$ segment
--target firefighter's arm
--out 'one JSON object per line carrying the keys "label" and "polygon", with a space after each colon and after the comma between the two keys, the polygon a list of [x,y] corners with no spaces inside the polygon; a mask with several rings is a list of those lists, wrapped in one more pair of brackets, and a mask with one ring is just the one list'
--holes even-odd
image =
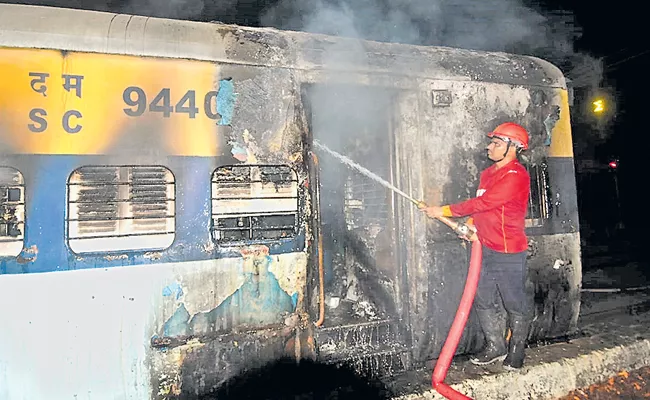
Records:
{"label": "firefighter's arm", "polygon": [[[434,206],[426,208],[423,210],[432,217],[442,216],[443,217],[454,217],[453,213],[452,213],[449,204],[444,206],[438,207]],[[465,223],[467,225],[473,228],[474,223],[473,217],[469,217]]]}
{"label": "firefighter's arm", "polygon": [[444,206],[441,207],[442,216],[457,217],[465,216],[494,209],[503,205],[518,195],[520,191],[525,190],[528,179],[525,175],[514,171],[507,174],[498,182],[481,196],[470,199],[460,203]]}

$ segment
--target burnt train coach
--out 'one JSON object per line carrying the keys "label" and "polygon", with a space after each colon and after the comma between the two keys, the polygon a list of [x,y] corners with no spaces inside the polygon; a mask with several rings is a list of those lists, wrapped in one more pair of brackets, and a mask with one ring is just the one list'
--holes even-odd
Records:
{"label": "burnt train coach", "polygon": [[[4,306],[0,312],[0,399],[170,399],[213,391],[229,377],[279,356],[314,357],[329,363],[348,362],[379,375],[415,368],[439,354],[463,290],[469,250],[450,230],[427,218],[410,203],[313,146],[314,140],[352,159],[417,198],[435,205],[472,197],[480,170],[487,166],[485,133],[502,121],[516,120],[531,132],[531,148],[523,157],[531,175],[532,191],[528,218],[530,291],[536,302],[531,341],[573,333],[579,312],[581,270],[568,93],[561,71],[543,60],[525,56],[370,42],[302,33],[54,8],[1,4],[0,9],[0,294]],[[477,320],[471,315],[458,353],[476,351],[484,341]]]}

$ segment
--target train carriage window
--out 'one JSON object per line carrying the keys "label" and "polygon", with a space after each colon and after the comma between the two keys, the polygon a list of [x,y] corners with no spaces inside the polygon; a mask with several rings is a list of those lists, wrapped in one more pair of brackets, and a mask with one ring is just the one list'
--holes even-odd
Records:
{"label": "train carriage window", "polygon": [[68,183],[68,213],[67,217],[68,241],[71,250],[77,253],[146,250],[158,250],[167,248],[173,243],[175,231],[175,184],[173,174],[167,168],[159,166],[85,166],[74,171],[70,176]]}
{"label": "train carriage window", "polygon": [[298,183],[296,173],[288,166],[239,165],[219,167],[212,175],[212,231],[213,239],[218,242],[235,242],[269,240],[276,240],[295,236],[297,230],[298,214]]}
{"label": "train carriage window", "polygon": [[531,182],[528,210],[526,218],[526,226],[529,227],[542,226],[544,222],[549,216],[548,176],[547,168],[546,164],[542,163],[540,164],[532,164],[526,166],[530,176]]}
{"label": "train carriage window", "polygon": [[8,167],[0,167],[0,256],[5,256],[14,257],[20,254],[23,248],[25,215],[24,188],[24,180],[22,175],[18,170]]}

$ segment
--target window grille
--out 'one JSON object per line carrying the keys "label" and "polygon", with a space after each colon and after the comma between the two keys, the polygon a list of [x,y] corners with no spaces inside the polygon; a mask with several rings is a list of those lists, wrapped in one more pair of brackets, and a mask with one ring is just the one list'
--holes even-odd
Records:
{"label": "window grille", "polygon": [[387,225],[390,211],[390,198],[387,189],[378,183],[356,172],[350,172],[345,183],[344,213],[348,230],[352,230],[363,227],[374,225],[385,227]]}
{"label": "window grille", "polygon": [[86,166],[73,171],[68,182],[68,212],[67,219],[69,248],[78,253],[165,249],[173,243],[175,231],[175,184],[173,174],[167,168],[159,166]]}
{"label": "window grille", "polygon": [[18,170],[8,167],[0,167],[0,256],[7,256],[14,257],[19,255],[23,248],[25,218],[24,185],[24,180],[22,175]]}
{"label": "window grille", "polygon": [[277,240],[296,236],[298,223],[298,182],[296,173],[289,167],[285,166],[238,165],[219,167],[212,175],[212,229],[213,239],[218,242],[231,242]]}
{"label": "window grille", "polygon": [[526,217],[526,227],[543,226],[543,221],[549,217],[549,197],[548,192],[549,188],[548,173],[546,164],[535,164],[526,166],[530,176],[531,181],[530,192],[527,216]]}

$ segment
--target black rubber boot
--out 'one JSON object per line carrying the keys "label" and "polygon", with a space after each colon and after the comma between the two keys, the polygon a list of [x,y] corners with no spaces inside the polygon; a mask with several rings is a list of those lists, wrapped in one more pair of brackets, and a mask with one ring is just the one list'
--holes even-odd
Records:
{"label": "black rubber boot", "polygon": [[483,331],[485,336],[486,342],[485,347],[481,351],[470,358],[470,362],[476,365],[487,365],[495,362],[504,360],[507,352],[505,342],[505,330],[500,317],[498,310],[480,310],[476,310]]}
{"label": "black rubber boot", "polygon": [[508,352],[503,365],[506,370],[516,370],[522,368],[524,362],[526,341],[530,324],[530,321],[526,318],[519,316],[511,316],[510,321],[511,337],[508,346]]}

